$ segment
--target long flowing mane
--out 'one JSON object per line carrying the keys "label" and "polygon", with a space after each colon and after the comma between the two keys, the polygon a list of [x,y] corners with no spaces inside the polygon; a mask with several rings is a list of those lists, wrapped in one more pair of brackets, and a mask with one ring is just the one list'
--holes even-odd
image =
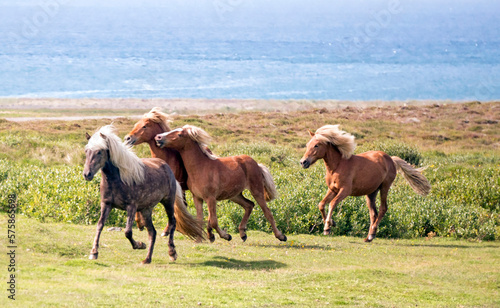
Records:
{"label": "long flowing mane", "polygon": [[169,125],[170,121],[171,123],[170,117],[168,114],[161,112],[161,108],[159,107],[154,107],[154,108],[143,116],[144,119],[148,119],[155,123],[159,124],[162,129],[166,132],[170,131],[171,129]]}
{"label": "long flowing mane", "polygon": [[326,143],[330,143],[336,146],[342,155],[343,158],[348,159],[353,155],[356,145],[355,141],[355,137],[348,133],[339,129],[339,125],[325,125],[320,128],[316,131],[315,136],[320,142]]}
{"label": "long flowing mane", "polygon": [[200,128],[195,126],[190,125],[186,125],[182,127],[185,132],[186,132],[190,139],[196,142],[204,154],[208,157],[213,160],[217,159],[217,156],[212,153],[210,152],[212,151],[207,150],[209,145],[211,141],[211,137],[210,136],[207,132]]}
{"label": "long flowing mane", "polygon": [[110,125],[107,125],[100,128],[89,140],[85,148],[92,150],[109,150],[110,160],[119,170],[121,179],[126,185],[141,184],[144,180],[145,166],[141,159],[133,152],[131,147],[124,145],[119,137],[116,135],[114,126]]}

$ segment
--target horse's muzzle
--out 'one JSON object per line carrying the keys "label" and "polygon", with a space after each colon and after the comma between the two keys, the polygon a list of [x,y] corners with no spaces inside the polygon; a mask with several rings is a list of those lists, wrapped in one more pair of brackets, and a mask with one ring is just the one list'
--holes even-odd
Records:
{"label": "horse's muzzle", "polygon": [[156,145],[160,148],[164,147],[165,143],[165,142],[164,138],[160,135],[156,135],[155,138]]}
{"label": "horse's muzzle", "polygon": [[85,179],[85,180],[90,181],[94,178],[94,174],[88,171],[84,171],[83,175]]}
{"label": "horse's muzzle", "polygon": [[129,135],[128,135],[124,137],[124,140],[125,144],[130,146],[134,145],[137,139],[136,138]]}
{"label": "horse's muzzle", "polygon": [[308,159],[305,159],[300,161],[301,166],[305,169],[309,168],[311,164]]}

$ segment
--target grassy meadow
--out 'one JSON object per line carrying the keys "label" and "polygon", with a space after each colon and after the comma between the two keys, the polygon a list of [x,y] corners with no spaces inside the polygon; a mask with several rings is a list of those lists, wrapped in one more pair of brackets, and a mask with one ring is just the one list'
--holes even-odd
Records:
{"label": "grassy meadow", "polygon": [[[233,235],[231,243],[217,238],[215,243],[195,244],[181,235],[176,236],[179,258],[174,264],[169,261],[165,239],[158,239],[151,267],[138,265],[146,251],[132,251],[122,232],[104,232],[98,262],[87,261],[99,212],[99,176],[87,183],[82,176],[86,132],[92,133],[102,126],[111,123],[110,119],[86,119],[67,121],[8,121],[1,118],[94,115],[122,116],[113,121],[121,137],[130,131],[136,120],[127,117],[141,115],[149,110],[95,110],[82,112],[67,109],[18,111],[0,108],[0,205],[6,210],[8,194],[16,194],[18,205],[19,275],[18,296],[20,306],[41,306],[122,305],[132,303],[143,306],[212,306],[219,307],[306,306],[335,305],[381,307],[408,306],[498,306],[500,275],[498,266],[500,229],[500,102],[444,103],[335,108],[323,108],[319,102],[311,108],[299,111],[287,110],[173,115],[172,128],[190,124],[202,127],[213,136],[212,151],[220,156],[247,154],[269,167],[281,196],[269,204],[278,226],[290,239],[286,244],[274,239],[261,210],[256,206],[249,222],[249,240],[243,244],[238,236],[237,227],[243,214],[242,208],[229,202],[220,202],[218,208],[219,224]],[[424,173],[432,185],[432,192],[426,198],[416,195],[402,177],[398,176],[389,194],[389,209],[380,226],[377,239],[368,245],[361,241],[368,231],[369,217],[364,198],[348,197],[337,209],[333,217],[337,224],[329,237],[320,235],[323,227],[317,205],[326,192],[323,163],[319,162],[310,169],[302,170],[298,162],[309,139],[307,129],[314,130],[325,124],[340,124],[342,129],[355,135],[358,146],[356,153],[377,149],[399,156],[417,166],[426,166]],[[125,226],[125,213],[113,210],[106,226]],[[154,216],[156,230],[162,229],[167,219],[158,206]],[[140,157],[150,157],[148,146],[142,145],[135,148]],[[139,240],[146,240],[146,233],[133,229]],[[188,192],[188,203],[193,214],[194,208]],[[2,247],[7,247],[6,237],[1,237]]]}
{"label": "grassy meadow", "polygon": [[[196,244],[182,236],[176,235],[176,246],[179,257],[175,263],[169,261],[167,244],[165,238],[159,238],[155,246],[152,264],[145,266],[139,264],[147,252],[143,250],[133,250],[122,232],[102,232],[99,260],[87,260],[95,230],[94,226],[59,223],[43,223],[20,216],[16,226],[20,233],[17,252],[17,298],[15,303],[2,298],[3,305],[22,307],[100,307],[104,306],[177,307],[315,307],[348,306],[373,307],[496,307],[500,306],[499,281],[500,243],[457,240],[446,238],[432,237],[407,240],[378,238],[368,245],[359,238],[347,237],[330,237],[303,234],[289,236],[288,242],[282,244],[270,234],[259,231],[250,231],[246,243],[236,239],[229,242],[218,239],[213,243]],[[147,241],[147,232],[134,232],[138,240]],[[5,247],[5,238],[1,237],[0,244]]]}

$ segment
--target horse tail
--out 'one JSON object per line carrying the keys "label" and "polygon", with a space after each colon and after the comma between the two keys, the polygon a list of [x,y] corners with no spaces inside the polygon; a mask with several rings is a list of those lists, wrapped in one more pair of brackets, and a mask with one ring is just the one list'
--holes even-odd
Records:
{"label": "horse tail", "polygon": [[274,181],[270,172],[268,168],[261,164],[259,164],[259,166],[261,170],[263,176],[265,192],[264,193],[266,201],[270,201],[276,199],[278,195],[278,194]]}
{"label": "horse tail", "polygon": [[419,168],[414,168],[408,163],[402,159],[396,156],[391,156],[392,159],[396,166],[397,170],[402,174],[405,179],[416,193],[420,195],[424,196],[428,195],[431,189],[431,185],[424,175],[422,175],[422,171],[425,170],[425,167]]}
{"label": "horse tail", "polygon": [[198,220],[189,213],[185,204],[182,189],[178,181],[174,181],[176,182],[176,191],[174,209],[174,216],[176,220],[176,228],[177,230],[191,239],[198,241],[202,241],[206,238],[204,229]]}

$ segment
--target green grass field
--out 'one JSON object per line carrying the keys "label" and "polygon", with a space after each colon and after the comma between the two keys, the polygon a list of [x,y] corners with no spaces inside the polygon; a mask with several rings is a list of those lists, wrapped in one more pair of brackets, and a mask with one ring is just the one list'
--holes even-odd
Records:
{"label": "green grass field", "polygon": [[[16,229],[18,242],[17,257],[17,303],[19,307],[123,305],[173,307],[213,306],[217,307],[312,306],[333,305],[380,307],[431,306],[444,307],[499,306],[500,277],[498,264],[500,243],[500,103],[472,103],[442,104],[330,109],[319,107],[301,111],[244,112],[173,116],[172,128],[190,124],[202,127],[215,138],[210,148],[219,156],[247,154],[269,167],[277,185],[280,197],[269,204],[278,226],[288,237],[288,243],[281,243],[273,237],[260,209],[256,207],[249,222],[249,240],[242,244],[236,230],[243,214],[241,207],[229,202],[220,202],[218,208],[219,224],[233,234],[233,241],[227,242],[217,237],[215,244],[195,244],[177,233],[176,242],[179,259],[174,263],[168,261],[166,239],[158,239],[151,266],[139,266],[146,251],[133,251],[122,232],[104,232],[98,261],[87,260],[99,215],[99,176],[89,183],[81,175],[86,141],[84,135],[110,123],[110,119],[62,120],[16,122],[0,119],[0,204],[3,212],[8,208],[8,195],[16,193],[18,205]],[[381,150],[427,168],[424,173],[433,187],[430,195],[424,198],[416,195],[399,175],[389,193],[389,210],[380,226],[377,239],[369,245],[362,241],[368,230],[369,218],[364,198],[347,198],[333,215],[337,224],[331,237],[320,236],[323,227],[317,205],[326,192],[322,161],[305,171],[298,164],[308,138],[307,128],[313,130],[325,124],[340,124],[341,128],[355,135],[358,146],[356,153],[371,150]],[[0,108],[0,117],[92,116],[102,114],[97,111],[61,110],[16,110]],[[136,121],[126,117],[140,115],[148,110],[102,110],[104,116],[124,116],[113,121],[122,138]],[[124,213],[114,210],[106,226],[124,226]],[[156,230],[162,229],[167,220],[159,206],[154,215]],[[7,248],[7,216],[1,212],[4,228],[1,246]],[[140,157],[150,157],[149,149],[142,145],[135,149]],[[5,278],[6,283],[8,258],[2,250]],[[144,242],[147,233],[134,230],[137,238]],[[5,289],[3,303],[12,304]],[[195,212],[188,192],[190,211]]]}
{"label": "green grass field", "polygon": [[[61,223],[43,223],[20,216],[16,224],[18,232],[16,305],[6,299],[7,291],[3,291],[2,303],[20,307],[86,307],[109,306],[168,307],[307,307],[340,306],[383,307],[494,307],[500,305],[500,253],[500,242],[474,242],[441,238],[423,238],[410,240],[378,238],[368,245],[359,238],[347,237],[328,237],[316,235],[291,235],[287,243],[281,243],[268,233],[251,230],[247,242],[243,243],[238,239],[228,242],[218,239],[212,244],[196,244],[180,235],[175,236],[179,259],[175,262],[169,262],[166,240],[159,237],[154,251],[152,264],[145,266],[139,264],[146,252],[142,250],[133,250],[122,232],[102,232],[99,260],[87,260],[96,227]],[[136,239],[147,240],[147,233],[134,230]],[[5,237],[0,237],[2,248],[7,245]],[[2,214],[3,226],[7,218]]]}

